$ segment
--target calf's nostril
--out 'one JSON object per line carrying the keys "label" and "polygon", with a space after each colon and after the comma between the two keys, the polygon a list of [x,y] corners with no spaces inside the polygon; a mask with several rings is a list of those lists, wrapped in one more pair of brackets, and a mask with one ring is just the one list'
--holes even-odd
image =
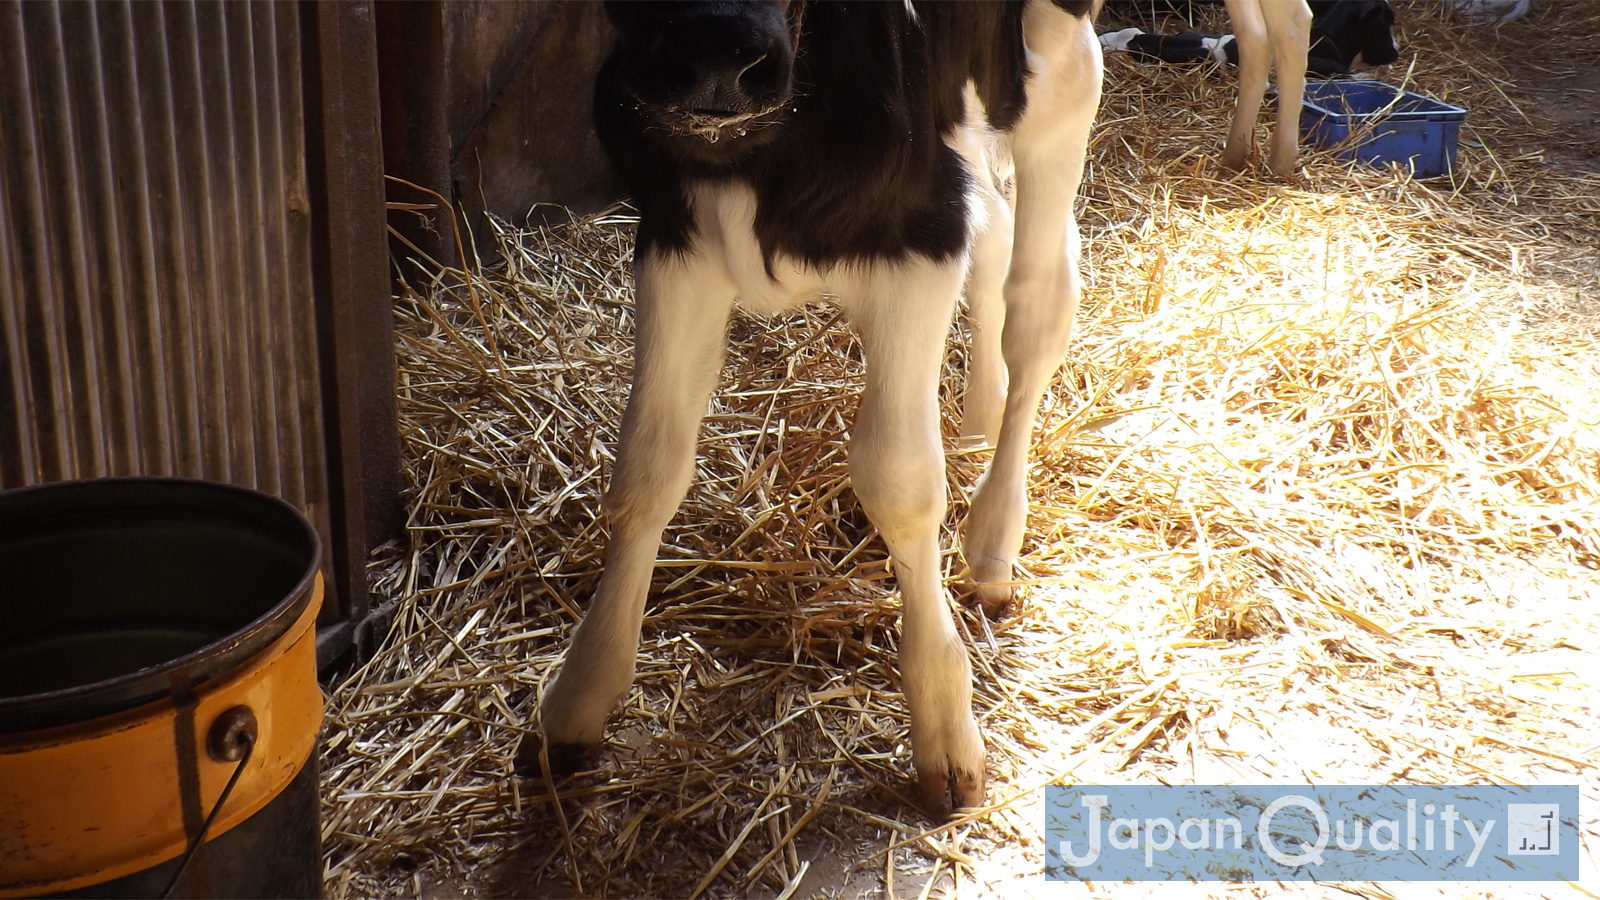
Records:
{"label": "calf's nostril", "polygon": [[747,92],[761,88],[772,82],[775,63],[768,54],[763,53],[740,70],[736,80],[740,88]]}
{"label": "calf's nostril", "polygon": [[742,79],[749,73],[767,59],[767,53],[761,53],[761,54],[743,66],[740,71],[739,76]]}

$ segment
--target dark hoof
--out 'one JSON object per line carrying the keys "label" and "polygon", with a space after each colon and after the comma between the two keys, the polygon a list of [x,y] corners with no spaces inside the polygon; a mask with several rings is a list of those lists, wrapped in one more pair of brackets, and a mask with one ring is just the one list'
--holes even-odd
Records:
{"label": "dark hoof", "polygon": [[975,584],[972,596],[973,603],[991,621],[1003,620],[1012,607],[1016,594],[1015,586],[1003,584],[987,585],[983,584]]}
{"label": "dark hoof", "polygon": [[[562,778],[597,768],[599,748],[582,744],[568,743],[550,745],[548,752],[549,774],[554,778]],[[537,734],[529,734],[524,736],[514,762],[515,772],[524,778],[543,778],[543,770],[540,758],[544,743],[542,736]]]}
{"label": "dark hoof", "polygon": [[984,773],[948,769],[918,774],[919,795],[925,810],[934,821],[948,820],[958,809],[983,806],[986,792]]}

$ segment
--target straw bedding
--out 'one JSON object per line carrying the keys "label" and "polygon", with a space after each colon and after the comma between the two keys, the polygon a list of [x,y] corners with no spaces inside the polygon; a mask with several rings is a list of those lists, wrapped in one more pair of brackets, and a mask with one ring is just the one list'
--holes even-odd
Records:
{"label": "straw bedding", "polygon": [[[504,269],[417,277],[396,306],[410,522],[408,543],[381,549],[370,566],[375,595],[399,603],[393,632],[375,659],[330,689],[324,760],[324,830],[330,896],[1035,896],[1042,878],[1041,785],[1062,781],[1579,781],[1595,799],[1596,568],[1600,568],[1600,378],[1593,346],[1600,315],[1600,130],[1551,117],[1600,35],[1596,6],[1540,3],[1529,20],[1495,30],[1455,20],[1442,3],[1401,7],[1402,60],[1385,77],[1470,108],[1456,180],[1423,184],[1311,154],[1297,184],[1218,172],[1212,162],[1232,106],[1231,74],[1138,67],[1113,55],[1082,206],[1089,285],[1076,348],[1047,398],[1036,447],[1021,603],[997,623],[956,604],[978,675],[976,705],[990,748],[992,806],[943,825],[923,819],[909,801],[905,711],[894,666],[898,608],[883,549],[849,491],[844,450],[863,369],[855,339],[825,306],[775,320],[735,318],[728,364],[703,430],[696,484],[667,534],[644,631],[637,687],[613,722],[602,768],[550,791],[510,777],[511,753],[599,573],[605,526],[598,513],[630,375],[630,216],[624,207],[553,230],[504,232]],[[950,452],[950,547],[985,454]],[[943,401],[954,412],[966,351],[956,328]],[[945,569],[959,601],[963,563],[951,551]],[[1211,886],[1210,893],[1266,894],[1267,886]]]}

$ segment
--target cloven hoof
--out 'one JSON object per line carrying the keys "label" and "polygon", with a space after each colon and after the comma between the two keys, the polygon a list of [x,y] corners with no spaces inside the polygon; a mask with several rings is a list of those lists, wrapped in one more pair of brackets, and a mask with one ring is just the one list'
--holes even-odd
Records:
{"label": "cloven hoof", "polygon": [[[549,773],[554,778],[564,778],[577,773],[597,768],[600,747],[575,743],[559,743],[550,746],[548,753]],[[541,734],[526,734],[522,741],[515,758],[514,769],[519,776],[530,778],[543,778],[540,756],[545,743]]]}

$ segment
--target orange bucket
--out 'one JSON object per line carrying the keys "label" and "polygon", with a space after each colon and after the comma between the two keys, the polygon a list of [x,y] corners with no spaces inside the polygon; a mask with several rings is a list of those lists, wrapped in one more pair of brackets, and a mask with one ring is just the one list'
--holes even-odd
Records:
{"label": "orange bucket", "polygon": [[125,478],[60,483],[0,492],[0,897],[71,895],[106,897],[302,897],[322,894],[315,748],[323,711],[315,661],[315,623],[322,596],[317,532],[294,508],[265,494],[226,485],[181,479]]}

